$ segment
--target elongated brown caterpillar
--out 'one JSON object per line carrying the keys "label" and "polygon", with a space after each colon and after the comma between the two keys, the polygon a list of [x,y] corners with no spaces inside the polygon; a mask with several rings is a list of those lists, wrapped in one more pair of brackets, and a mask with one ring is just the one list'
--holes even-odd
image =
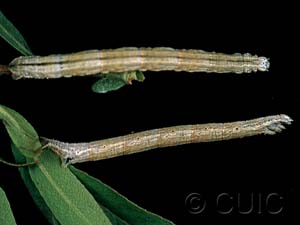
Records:
{"label": "elongated brown caterpillar", "polygon": [[266,71],[269,67],[269,62],[267,58],[263,57],[253,56],[249,54],[234,54],[230,55],[221,53],[207,52],[200,50],[177,50],[170,48],[165,48],[122,48],[111,50],[96,50],[84,51],[76,53],[62,55],[36,56],[22,56],[15,59],[9,64],[9,69],[15,79],[26,78],[46,79],[55,78],[76,76],[95,75],[101,73],[136,71],[161,71],[168,70],[194,72],[239,73],[247,73],[259,71]]}
{"label": "elongated brown caterpillar", "polygon": [[44,138],[47,144],[45,146],[49,147],[61,157],[65,165],[72,164],[79,162],[92,161],[111,158],[119,156],[141,152],[152,149],[187,144],[192,143],[217,141],[226,140],[251,136],[262,134],[269,135],[273,135],[278,132],[280,132],[285,128],[283,124],[291,124],[292,119],[286,115],[274,115],[250,120],[225,123],[217,123],[194,125],[177,126],[166,128],[156,129],[137,133],[118,137],[87,143],[66,143],[51,139]]}

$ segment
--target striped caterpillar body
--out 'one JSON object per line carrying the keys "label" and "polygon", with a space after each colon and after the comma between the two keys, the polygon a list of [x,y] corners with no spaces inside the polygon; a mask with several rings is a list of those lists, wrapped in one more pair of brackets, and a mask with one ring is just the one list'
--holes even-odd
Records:
{"label": "striped caterpillar body", "polygon": [[250,120],[225,123],[217,123],[194,125],[177,126],[166,128],[156,129],[118,137],[87,143],[66,143],[52,139],[42,138],[46,141],[46,145],[60,156],[65,166],[79,162],[92,161],[111,158],[123,155],[141,152],[152,149],[193,143],[217,141],[226,140],[251,136],[262,134],[269,135],[273,135],[278,132],[280,132],[285,128],[283,124],[291,124],[292,119],[286,115],[274,115]]}
{"label": "striped caterpillar body", "polygon": [[259,71],[267,71],[269,67],[269,62],[267,58],[263,57],[253,56],[249,54],[234,54],[230,55],[221,53],[207,52],[200,50],[177,50],[170,48],[165,48],[122,48],[111,50],[96,50],[84,51],[76,53],[62,55],[36,56],[22,56],[15,59],[9,64],[9,69],[15,79],[26,78],[47,79],[65,77],[78,76],[95,75],[101,73],[136,71],[160,71],[171,70],[176,71],[199,72],[234,73],[247,73]]}

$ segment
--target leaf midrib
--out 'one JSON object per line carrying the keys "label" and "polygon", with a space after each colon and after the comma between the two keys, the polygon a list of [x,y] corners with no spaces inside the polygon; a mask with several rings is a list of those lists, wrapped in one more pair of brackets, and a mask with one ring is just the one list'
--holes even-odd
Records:
{"label": "leaf midrib", "polygon": [[[15,37],[11,35],[9,31],[8,33],[8,31],[0,22],[0,29],[2,29],[5,33],[8,36],[12,39],[14,40],[18,47],[19,48],[23,51],[24,51],[25,55],[28,54],[26,55],[31,55],[31,52],[27,49],[15,38],[13,38]],[[11,43],[10,39],[9,41],[8,39],[7,41]],[[23,44],[25,45],[24,42]]]}
{"label": "leaf midrib", "polygon": [[40,169],[48,180],[50,184],[52,184],[53,187],[57,192],[65,201],[69,206],[70,204],[70,209],[71,207],[76,214],[77,211],[77,215],[79,215],[82,219],[88,223],[86,224],[91,224],[90,222],[81,212],[76,206],[64,193],[56,184],[56,182],[52,179],[51,175],[50,175],[45,167],[41,164],[39,166]]}

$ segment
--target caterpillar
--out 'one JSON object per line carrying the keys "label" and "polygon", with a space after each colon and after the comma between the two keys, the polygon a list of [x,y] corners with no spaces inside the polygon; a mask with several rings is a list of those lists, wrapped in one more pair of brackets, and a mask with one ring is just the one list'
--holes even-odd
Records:
{"label": "caterpillar", "polygon": [[69,54],[61,54],[45,56],[22,56],[15,59],[10,63],[8,69],[12,74],[14,79],[26,78],[47,79],[76,76],[80,76],[95,75],[100,73],[136,71],[163,71],[167,70],[193,72],[238,73],[236,74],[260,71],[267,71],[269,67],[269,60],[265,57],[259,57],[255,55],[237,53],[232,55],[212,52],[207,52],[200,50],[178,50],[163,47],[157,48],[133,48],[122,48],[110,50],[92,50]]}
{"label": "caterpillar", "polygon": [[193,125],[189,125],[177,126],[146,131],[127,135],[103,140],[86,143],[67,143],[55,140],[54,139],[42,138],[45,143],[45,147],[48,147],[60,156],[65,166],[80,162],[92,161],[111,158],[119,156],[141,152],[152,149],[193,143],[219,141],[252,136],[261,134],[272,135],[285,129],[284,124],[291,124],[292,120],[289,116],[282,114],[281,115],[269,116],[259,118],[250,120],[224,123],[216,123]]}

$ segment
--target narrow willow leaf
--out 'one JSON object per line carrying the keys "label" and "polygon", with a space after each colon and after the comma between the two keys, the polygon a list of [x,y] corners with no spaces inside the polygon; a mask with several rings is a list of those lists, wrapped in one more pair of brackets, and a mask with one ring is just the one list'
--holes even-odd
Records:
{"label": "narrow willow leaf", "polygon": [[34,158],[36,155],[36,150],[40,149],[41,145],[39,140],[39,136],[31,125],[25,118],[15,111],[9,108],[2,105],[0,105],[0,120],[3,120],[3,122],[12,141],[15,145],[21,152],[25,156],[30,158]]}
{"label": "narrow willow leaf", "polygon": [[78,180],[69,170],[69,169],[61,167],[59,158],[51,151],[47,150],[39,157],[39,163],[35,166],[29,167],[29,173],[32,180],[41,195],[57,220],[63,225],[83,225],[88,224],[107,225],[111,225],[109,220],[93,197]]}
{"label": "narrow willow leaf", "polygon": [[130,225],[119,217],[114,214],[108,209],[103,206],[102,206],[99,204],[106,215],[109,219],[112,224],[113,225]]}
{"label": "narrow willow leaf", "polygon": [[5,193],[0,187],[0,224],[3,225],[16,225],[16,221],[15,220],[12,212],[10,206],[9,202],[6,197]]}
{"label": "narrow willow leaf", "polygon": [[24,55],[32,55],[32,53],[28,45],[25,40],[21,34],[14,26],[5,16],[0,9],[0,36],[9,43],[13,47]]}
{"label": "narrow willow leaf", "polygon": [[[19,170],[21,176],[24,182],[34,201],[38,207],[42,212],[50,224],[55,224],[59,225],[59,223],[55,218],[50,209],[47,205],[45,201],[40,194],[32,180],[29,173],[28,168],[29,167],[20,167]],[[15,159],[17,163],[25,163],[26,159],[12,143],[12,149]]]}
{"label": "narrow willow leaf", "polygon": [[72,166],[69,166],[70,169],[85,186],[99,203],[106,208],[115,215],[125,221],[129,224],[134,225],[142,225],[140,224],[147,225],[172,225],[173,223],[159,216],[145,210],[138,206],[103,183],[101,181],[90,176],[86,173],[79,170]]}
{"label": "narrow willow leaf", "polygon": [[113,77],[104,77],[99,80],[92,85],[92,91],[96,93],[106,93],[112,91],[117,90],[126,85],[126,83],[121,79]]}
{"label": "narrow willow leaf", "polygon": [[[58,225],[60,224],[56,219],[37,189],[34,184],[29,174],[28,168],[26,167],[20,167],[19,171],[23,180],[33,199],[36,204],[46,218],[49,222],[49,223],[54,225]],[[100,205],[100,206],[113,225],[127,225],[129,224],[124,221],[116,216],[103,206]],[[22,155],[14,145],[12,145],[12,150],[17,163],[24,163],[26,162],[26,158]]]}

